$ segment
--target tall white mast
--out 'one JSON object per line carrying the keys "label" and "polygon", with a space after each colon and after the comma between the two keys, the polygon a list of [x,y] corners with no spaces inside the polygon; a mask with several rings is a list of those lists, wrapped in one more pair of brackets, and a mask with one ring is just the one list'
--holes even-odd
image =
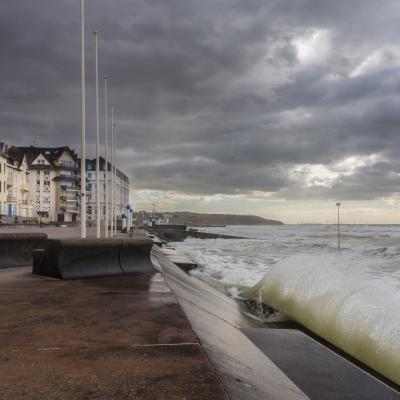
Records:
{"label": "tall white mast", "polygon": [[112,130],[111,135],[112,133],[111,142],[111,222],[110,220],[111,224],[110,223],[111,229],[111,237],[115,236],[114,235],[114,107],[111,108],[111,112],[112,118],[111,116],[112,124]]}
{"label": "tall white mast", "polygon": [[101,219],[101,215],[100,192],[100,156],[99,121],[99,93],[98,70],[98,33],[96,30],[93,32],[95,40],[95,75],[96,111],[96,237],[99,238],[101,237],[101,225],[100,227]]}
{"label": "tall white mast", "polygon": [[115,208],[114,213],[114,233],[116,236],[117,232],[117,213],[118,209],[117,198],[118,187],[117,168],[117,138],[116,140],[117,134],[117,125],[118,124],[114,123],[114,153],[115,172],[114,170],[115,175],[114,179],[115,183],[114,196],[115,196],[114,205]]}
{"label": "tall white mast", "polygon": [[105,166],[104,170],[105,178],[105,224],[104,222],[105,228],[105,237],[108,238],[109,234],[108,230],[109,222],[109,207],[108,184],[109,175],[108,170],[108,111],[107,88],[107,78],[108,77],[104,76],[104,94],[105,100],[104,99],[105,108]]}
{"label": "tall white mast", "polygon": [[85,132],[85,118],[86,120],[85,109],[85,46],[84,42],[85,38],[85,25],[84,4],[84,0],[81,0],[81,238],[86,238],[86,165]]}

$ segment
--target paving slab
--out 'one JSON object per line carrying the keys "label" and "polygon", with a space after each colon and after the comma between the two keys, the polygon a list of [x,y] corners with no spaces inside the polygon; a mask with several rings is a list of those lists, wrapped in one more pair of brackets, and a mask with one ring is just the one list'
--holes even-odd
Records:
{"label": "paving slab", "polygon": [[151,399],[229,399],[207,357],[192,331],[186,318],[160,273],[155,272],[133,275],[66,281],[33,276],[28,268],[0,270],[0,399]]}

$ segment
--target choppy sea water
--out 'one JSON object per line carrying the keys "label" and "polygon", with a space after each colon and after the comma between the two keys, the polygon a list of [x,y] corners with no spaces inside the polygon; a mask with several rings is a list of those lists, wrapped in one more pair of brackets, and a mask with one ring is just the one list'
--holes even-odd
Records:
{"label": "choppy sea water", "polygon": [[394,381],[400,385],[400,225],[343,225],[341,236],[341,252],[337,251],[337,231],[334,225],[285,225],[281,226],[230,226],[223,228],[206,228],[205,231],[249,237],[243,240],[218,239],[212,240],[188,239],[184,242],[175,244],[177,250],[186,253],[201,266],[193,274],[227,291],[232,295],[263,302],[303,325]]}

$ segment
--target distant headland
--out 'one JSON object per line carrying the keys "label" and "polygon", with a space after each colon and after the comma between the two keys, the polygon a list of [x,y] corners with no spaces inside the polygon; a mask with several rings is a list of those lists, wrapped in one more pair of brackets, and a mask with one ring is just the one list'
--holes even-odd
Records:
{"label": "distant headland", "polygon": [[170,224],[181,224],[189,226],[215,226],[238,225],[283,225],[283,222],[275,220],[267,219],[258,216],[252,215],[217,214],[194,213],[190,212],[173,212],[169,214],[169,220]]}

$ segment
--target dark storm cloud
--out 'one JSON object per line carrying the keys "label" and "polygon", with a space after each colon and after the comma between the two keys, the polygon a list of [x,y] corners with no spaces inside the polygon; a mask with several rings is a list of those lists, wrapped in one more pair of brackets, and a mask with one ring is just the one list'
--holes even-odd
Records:
{"label": "dark storm cloud", "polygon": [[[254,191],[276,192],[278,197],[305,197],[332,198],[346,195],[356,199],[370,199],[397,193],[399,168],[397,160],[400,147],[399,128],[400,49],[397,45],[400,4],[392,0],[377,3],[371,0],[338,2],[315,0],[184,0],[86,0],[87,32],[87,76],[88,150],[94,152],[93,45],[91,33],[94,27],[100,31],[100,68],[110,78],[110,97],[117,111],[121,167],[132,175],[137,189],[174,190],[189,193],[250,193]],[[0,17],[0,47],[2,52],[0,94],[1,139],[14,144],[69,145],[79,150],[79,0],[20,0],[4,0]],[[346,158],[368,156],[380,153],[379,161],[356,169],[350,174],[340,176],[329,186],[308,187],[300,180],[294,181],[290,172],[299,165],[322,165],[334,170],[337,163]],[[326,36],[320,47],[311,40],[317,31]]]}

